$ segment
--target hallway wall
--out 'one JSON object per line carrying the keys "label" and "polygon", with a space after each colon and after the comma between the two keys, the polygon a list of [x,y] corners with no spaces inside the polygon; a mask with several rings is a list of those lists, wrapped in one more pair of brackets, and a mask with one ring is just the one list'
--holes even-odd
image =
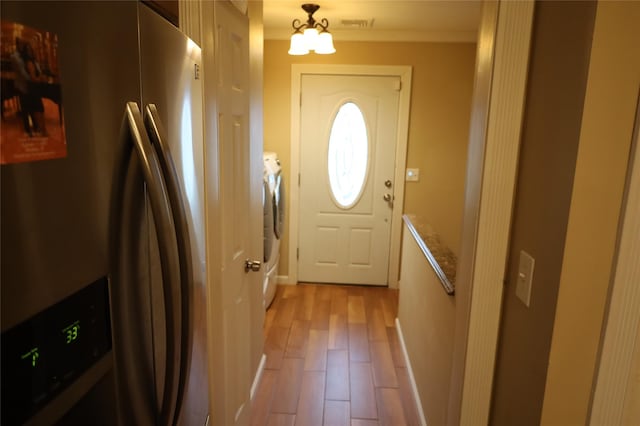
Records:
{"label": "hallway wall", "polygon": [[640,40],[640,2],[600,1],[597,8],[581,131],[563,259],[541,420],[540,425],[586,424],[589,417],[591,393],[599,362],[599,350],[617,244],[617,234],[629,160],[637,100],[640,88]]}
{"label": "hallway wall", "polygon": [[[406,182],[404,212],[415,213],[427,218],[448,246],[457,254],[459,250],[464,192],[471,98],[473,86],[476,44],[472,43],[383,42],[335,42],[337,53],[332,55],[291,56],[287,54],[289,41],[266,40],[264,54],[264,150],[277,152],[282,162],[286,186],[293,184],[290,174],[290,120],[291,64],[409,65],[413,67],[413,75],[407,159],[407,168],[420,168],[420,182]],[[284,239],[281,248],[280,275],[287,276],[289,269],[287,254],[289,249],[288,232],[289,211],[287,210]]]}
{"label": "hallway wall", "polygon": [[[637,97],[640,87],[640,29],[636,24],[640,19],[640,3],[634,2],[536,2],[531,62],[513,226],[491,411],[491,425],[588,425],[592,389],[599,362],[599,348],[615,256],[617,230],[628,164]],[[519,250],[525,250],[536,258],[530,306],[526,306],[515,297]]]}
{"label": "hallway wall", "polygon": [[[577,2],[538,2],[535,6],[528,83],[521,141],[517,184],[507,268],[491,410],[491,425],[539,425],[544,394],[549,352],[555,312],[577,155],[596,7],[595,3]],[[528,307],[515,295],[521,249],[536,259],[530,303]]]}

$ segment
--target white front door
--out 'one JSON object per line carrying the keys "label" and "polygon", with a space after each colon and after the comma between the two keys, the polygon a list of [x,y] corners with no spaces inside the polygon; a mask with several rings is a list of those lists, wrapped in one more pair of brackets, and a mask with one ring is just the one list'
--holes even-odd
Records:
{"label": "white front door", "polygon": [[217,118],[220,174],[221,248],[221,292],[220,296],[222,340],[213,344],[216,349],[223,352],[219,382],[223,387],[212,386],[213,397],[224,400],[223,413],[214,413],[214,424],[235,425],[248,425],[251,378],[250,359],[250,305],[249,292],[251,281],[256,279],[257,274],[245,271],[245,260],[251,258],[251,242],[261,236],[250,234],[251,200],[249,120],[249,34],[248,19],[229,3],[218,1],[214,5],[217,71],[218,105]]}
{"label": "white front door", "polygon": [[394,180],[400,85],[400,78],[395,76],[350,75],[303,75],[301,80],[300,167],[300,189],[298,281],[379,285],[387,285],[392,212],[395,185]]}

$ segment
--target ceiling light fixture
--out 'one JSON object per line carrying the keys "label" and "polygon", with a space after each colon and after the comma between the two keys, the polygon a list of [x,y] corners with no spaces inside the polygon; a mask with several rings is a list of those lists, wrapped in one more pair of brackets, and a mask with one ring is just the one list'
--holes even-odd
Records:
{"label": "ceiling light fixture", "polygon": [[328,30],[329,23],[327,19],[323,18],[320,22],[315,21],[312,15],[321,7],[316,4],[304,4],[300,7],[308,14],[308,19],[306,23],[301,23],[300,19],[294,19],[292,25],[294,32],[291,37],[290,50],[287,52],[291,55],[304,55],[312,51],[318,54],[332,54],[336,51],[333,45],[333,39],[331,34]]}

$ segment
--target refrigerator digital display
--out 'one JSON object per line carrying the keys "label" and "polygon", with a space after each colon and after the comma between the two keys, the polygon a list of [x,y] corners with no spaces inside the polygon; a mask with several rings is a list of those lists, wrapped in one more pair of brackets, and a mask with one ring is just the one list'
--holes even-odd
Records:
{"label": "refrigerator digital display", "polygon": [[80,327],[80,321],[76,320],[74,323],[66,327],[62,330],[62,332],[65,336],[66,344],[70,344],[76,342],[78,338]]}
{"label": "refrigerator digital display", "polygon": [[22,355],[21,359],[27,361],[27,363],[31,364],[31,367],[35,367],[38,361],[39,357],[39,348],[35,347],[23,355]]}
{"label": "refrigerator digital display", "polygon": [[103,277],[63,300],[22,323],[2,333],[2,424],[9,425],[22,424],[73,382],[111,349],[111,335],[108,296],[108,279]]}

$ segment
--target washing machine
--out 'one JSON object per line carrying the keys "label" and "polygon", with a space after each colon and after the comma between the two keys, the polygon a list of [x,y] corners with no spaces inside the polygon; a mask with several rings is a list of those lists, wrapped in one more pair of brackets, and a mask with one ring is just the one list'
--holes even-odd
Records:
{"label": "washing machine", "polygon": [[284,199],[285,195],[283,179],[282,180],[280,162],[276,153],[266,151],[263,155],[264,165],[263,182],[264,232],[264,280],[263,285],[265,310],[272,303],[276,290],[278,271],[278,265],[280,257],[280,246],[284,228]]}

